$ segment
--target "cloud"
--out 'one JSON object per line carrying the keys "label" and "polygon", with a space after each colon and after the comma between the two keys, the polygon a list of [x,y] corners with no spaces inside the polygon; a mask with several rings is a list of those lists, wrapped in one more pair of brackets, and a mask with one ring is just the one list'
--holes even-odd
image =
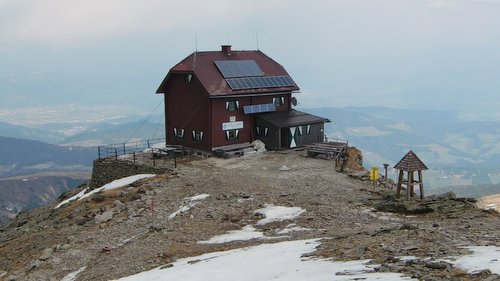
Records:
{"label": "cloud", "polygon": [[66,0],[49,0],[39,1],[33,0],[23,1],[22,7],[15,3],[8,0],[0,0],[0,4],[11,10],[17,15],[10,17],[0,30],[1,35],[28,41],[40,41],[51,44],[68,44],[77,41],[144,32],[155,32],[172,30],[178,28],[203,28],[229,21],[253,10],[252,5],[241,1],[222,0],[208,1],[170,1],[152,0],[148,1],[126,0],[109,0],[105,1],[93,0],[80,1]]}
{"label": "cloud", "polygon": [[456,5],[456,0],[428,0],[430,6],[433,7],[452,7]]}

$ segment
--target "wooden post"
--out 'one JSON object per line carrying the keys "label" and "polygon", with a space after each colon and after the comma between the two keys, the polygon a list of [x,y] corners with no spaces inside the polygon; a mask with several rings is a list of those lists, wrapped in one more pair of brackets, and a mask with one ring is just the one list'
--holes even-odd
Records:
{"label": "wooden post", "polygon": [[385,163],[383,164],[385,172],[384,174],[384,178],[385,182],[388,182],[388,178],[387,180],[388,174],[388,168],[389,164]]}
{"label": "wooden post", "polygon": [[407,185],[406,196],[406,200],[409,200],[411,196],[411,192],[412,186],[411,188],[412,182],[412,175],[409,170],[408,172],[407,170]]}
{"label": "wooden post", "polygon": [[415,185],[414,187],[415,182],[414,171],[410,171],[408,172],[409,174],[410,179],[411,177],[411,182],[410,197],[414,197],[415,195]]}
{"label": "wooden post", "polygon": [[421,170],[419,170],[418,173],[419,180],[420,186],[420,196],[422,200],[424,197],[424,193],[423,178],[423,174]]}
{"label": "wooden post", "polygon": [[400,170],[399,173],[398,181],[397,186],[397,190],[396,197],[398,198],[400,197],[400,193],[402,185],[403,178],[404,174],[403,170]]}

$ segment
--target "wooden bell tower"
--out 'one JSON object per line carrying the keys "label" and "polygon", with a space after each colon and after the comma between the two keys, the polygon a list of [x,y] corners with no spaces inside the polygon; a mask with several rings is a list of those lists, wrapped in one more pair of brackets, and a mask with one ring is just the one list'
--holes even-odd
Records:
{"label": "wooden bell tower", "polygon": [[[428,169],[426,165],[422,162],[414,152],[410,150],[394,167],[399,170],[399,175],[397,185],[397,190],[396,197],[399,198],[403,182],[404,184],[405,182],[407,187],[406,192],[406,200],[408,200],[415,195],[414,190],[414,186],[417,185],[420,187],[420,198],[423,199],[424,195],[423,175],[422,171]],[[416,180],[414,176],[416,171],[418,175],[418,180]],[[406,172],[408,177],[404,180],[404,172]]]}

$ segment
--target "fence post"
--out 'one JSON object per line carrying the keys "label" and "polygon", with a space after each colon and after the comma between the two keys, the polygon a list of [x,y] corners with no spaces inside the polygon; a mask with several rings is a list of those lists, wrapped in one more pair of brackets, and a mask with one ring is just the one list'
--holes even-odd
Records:
{"label": "fence post", "polygon": [[152,152],[153,166],[155,166],[155,156],[154,152]]}
{"label": "fence post", "polygon": [[100,160],[101,159],[101,155],[100,152],[101,146],[98,146],[98,159]]}
{"label": "fence post", "polygon": [[136,161],[136,153],[134,150],[133,155],[133,163],[137,162]]}
{"label": "fence post", "polygon": [[147,147],[150,148],[150,140],[147,140]]}
{"label": "fence post", "polygon": [[118,160],[117,150],[115,147],[114,151],[115,149],[115,160]]}
{"label": "fence post", "polygon": [[126,155],[126,143],[123,143],[123,155]]}
{"label": "fence post", "polygon": [[177,163],[176,159],[177,157],[175,153],[174,154],[174,168],[177,168]]}

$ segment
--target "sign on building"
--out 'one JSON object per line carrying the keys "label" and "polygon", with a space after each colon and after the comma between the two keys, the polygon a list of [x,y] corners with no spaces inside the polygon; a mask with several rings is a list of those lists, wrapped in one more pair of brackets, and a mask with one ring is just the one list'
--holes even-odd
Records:
{"label": "sign on building", "polygon": [[222,123],[222,130],[227,131],[225,130],[229,130],[242,129],[243,127],[243,121],[238,121],[234,122],[230,122]]}

